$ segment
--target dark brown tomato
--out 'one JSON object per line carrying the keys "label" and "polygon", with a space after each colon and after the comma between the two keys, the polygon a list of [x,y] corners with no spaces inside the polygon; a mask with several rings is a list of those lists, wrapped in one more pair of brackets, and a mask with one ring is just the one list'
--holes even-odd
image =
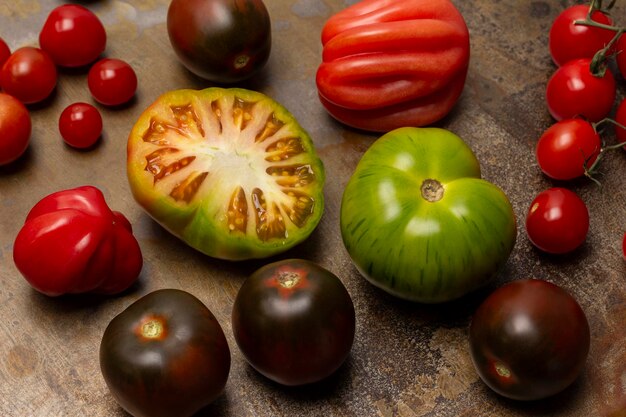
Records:
{"label": "dark brown tomato", "polygon": [[205,79],[219,83],[234,83],[250,77],[263,67],[269,58],[271,47],[271,26],[270,17],[262,0],[173,0],[168,9],[167,22],[168,34],[173,48],[181,62],[192,72]]}
{"label": "dark brown tomato", "polygon": [[493,292],[476,311],[470,326],[470,349],[475,368],[483,381],[498,394],[515,400],[538,400],[555,394],[565,389],[575,380],[583,368],[590,347],[590,330],[585,314],[575,299],[560,287],[542,280],[529,279],[511,282]]}
{"label": "dark brown tomato", "polygon": [[153,292],[139,299],[113,319],[105,330],[100,347],[100,363],[102,374],[113,396],[122,407],[135,417],[144,416],[148,417],[171,416],[181,417],[190,416],[216,399],[224,389],[230,369],[230,351],[224,334],[217,320],[206,306],[194,296],[184,291],[173,289],[161,289]]}
{"label": "dark brown tomato", "polygon": [[329,271],[310,261],[291,259],[269,264],[253,273],[240,288],[233,307],[232,320],[234,336],[240,349],[252,367],[268,378],[283,385],[295,386],[320,381],[335,372],[346,359],[351,349],[355,333],[355,311],[349,294],[339,278]]}

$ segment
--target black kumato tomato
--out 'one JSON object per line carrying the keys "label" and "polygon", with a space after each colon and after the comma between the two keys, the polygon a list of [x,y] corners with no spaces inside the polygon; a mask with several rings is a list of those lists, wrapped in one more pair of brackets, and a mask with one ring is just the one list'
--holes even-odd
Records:
{"label": "black kumato tomato", "polygon": [[590,330],[584,311],[573,297],[559,286],[542,280],[529,279],[510,282],[493,292],[478,308],[472,319],[469,337],[472,360],[477,371],[483,381],[498,394],[515,400],[538,400],[558,393],[570,385],[578,376],[584,367],[590,344]]}
{"label": "black kumato tomato", "polygon": [[233,83],[250,77],[263,67],[269,58],[271,47],[271,21],[267,10],[262,0],[173,0],[170,4],[167,17],[167,26],[170,42],[179,59],[190,71],[203,78],[220,83]]}
{"label": "black kumato tomato", "polygon": [[162,289],[153,292],[139,299],[114,318],[106,328],[100,347],[100,364],[103,377],[115,400],[128,412],[136,417],[181,417],[190,416],[216,399],[223,391],[229,374],[231,358],[227,341],[220,325],[209,309],[194,296],[182,290]]}
{"label": "black kumato tomato", "polygon": [[331,375],[343,364],[351,349],[355,333],[355,311],[350,295],[338,277],[315,263],[303,260],[291,259],[277,262],[264,266],[251,275],[240,288],[233,307],[232,318],[233,331],[237,344],[247,360],[256,370],[268,378],[283,385],[295,386],[319,381]]}

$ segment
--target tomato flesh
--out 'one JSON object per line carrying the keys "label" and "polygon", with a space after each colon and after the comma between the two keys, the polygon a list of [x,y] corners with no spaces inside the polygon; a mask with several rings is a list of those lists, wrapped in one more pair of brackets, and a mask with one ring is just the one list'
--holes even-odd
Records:
{"label": "tomato flesh", "polygon": [[201,91],[181,90],[166,93],[144,112],[131,133],[128,144],[128,176],[135,199],[160,223],[193,247],[211,256],[228,259],[262,258],[284,251],[305,239],[317,225],[323,211],[323,193],[324,173],[323,166],[315,151],[312,140],[285,108],[263,94],[241,89],[209,88]]}

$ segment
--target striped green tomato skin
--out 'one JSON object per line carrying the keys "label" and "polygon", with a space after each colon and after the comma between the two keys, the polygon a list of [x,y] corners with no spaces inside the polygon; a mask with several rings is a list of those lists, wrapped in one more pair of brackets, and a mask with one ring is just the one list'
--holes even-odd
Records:
{"label": "striped green tomato skin", "polygon": [[[400,128],[388,133],[375,142],[361,159],[343,194],[340,218],[340,224],[343,242],[355,265],[362,275],[373,284],[398,297],[425,303],[437,303],[456,299],[488,283],[506,262],[515,244],[517,230],[515,216],[508,198],[497,186],[480,178],[480,166],[474,154],[461,138],[446,130],[437,128]],[[421,190],[425,182],[434,185],[435,194],[430,197]]]}

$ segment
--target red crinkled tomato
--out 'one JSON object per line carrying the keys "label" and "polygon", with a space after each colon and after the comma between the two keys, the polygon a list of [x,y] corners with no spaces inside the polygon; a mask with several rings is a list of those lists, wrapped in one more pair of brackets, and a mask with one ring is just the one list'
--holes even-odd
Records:
{"label": "red crinkled tomato", "polygon": [[337,13],[327,21],[322,31],[323,61],[318,70],[316,79],[320,100],[328,112],[339,121],[356,128],[372,131],[385,132],[400,127],[429,125],[441,119],[449,113],[463,90],[469,63],[469,34],[464,18],[449,0],[364,0]]}
{"label": "red crinkled tomato", "polygon": [[33,288],[49,296],[56,296],[69,293],[79,293],[90,292],[108,294],[118,293],[126,289],[135,282],[142,268],[143,260],[139,245],[132,233],[131,225],[124,215],[109,208],[101,191],[91,185],[57,192],[45,197],[32,208],[27,217],[24,225],[16,237],[13,255],[16,266]]}

